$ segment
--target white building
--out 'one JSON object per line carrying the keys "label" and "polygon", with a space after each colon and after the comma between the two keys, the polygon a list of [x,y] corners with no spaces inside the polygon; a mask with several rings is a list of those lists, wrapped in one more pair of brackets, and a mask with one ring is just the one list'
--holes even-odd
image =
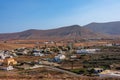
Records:
{"label": "white building", "polygon": [[43,56],[45,55],[39,52],[34,52],[33,55],[36,56]]}
{"label": "white building", "polygon": [[1,66],[0,69],[9,71],[14,69],[13,66]]}
{"label": "white building", "polygon": [[13,57],[9,54],[7,54],[3,52],[1,52],[0,55],[0,59],[5,59],[7,57]]}
{"label": "white building", "polygon": [[82,50],[78,50],[75,52],[79,54],[82,53],[95,53],[96,51],[100,51],[100,49],[80,49]]}
{"label": "white building", "polygon": [[105,44],[105,46],[109,47],[113,46],[113,44]]}
{"label": "white building", "polygon": [[55,56],[55,58],[59,58],[57,59],[63,60],[67,57],[66,56],[62,54],[57,54],[59,55]]}

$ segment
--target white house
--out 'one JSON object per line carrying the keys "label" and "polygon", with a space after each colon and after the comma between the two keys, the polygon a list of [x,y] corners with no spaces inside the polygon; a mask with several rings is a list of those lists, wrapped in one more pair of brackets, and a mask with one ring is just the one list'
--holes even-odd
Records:
{"label": "white house", "polygon": [[9,71],[14,69],[13,66],[2,66],[0,69]]}
{"label": "white house", "polygon": [[78,57],[75,55],[70,56],[71,59],[74,59]]}
{"label": "white house", "polygon": [[113,46],[113,44],[105,44],[105,46],[109,47]]}
{"label": "white house", "polygon": [[80,49],[82,50],[78,50],[75,52],[79,54],[82,53],[96,53],[94,52],[101,50],[99,49]]}
{"label": "white house", "polygon": [[66,56],[62,54],[57,54],[59,55],[55,56],[55,58],[59,58],[57,59],[63,60],[67,57]]}
{"label": "white house", "polygon": [[4,53],[4,51],[0,53],[0,59],[5,59],[7,57],[12,57],[10,54]]}
{"label": "white house", "polygon": [[45,55],[39,52],[34,52],[33,55],[36,56],[43,56]]}

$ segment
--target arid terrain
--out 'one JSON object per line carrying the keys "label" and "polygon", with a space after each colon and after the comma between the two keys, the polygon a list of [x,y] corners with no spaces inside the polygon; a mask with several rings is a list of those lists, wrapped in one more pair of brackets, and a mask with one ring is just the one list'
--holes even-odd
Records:
{"label": "arid terrain", "polygon": [[[54,67],[44,67],[32,69],[23,70],[25,69],[19,69],[17,65],[13,67],[16,69],[10,71],[6,71],[0,70],[0,79],[2,80],[6,79],[25,80],[119,80],[119,78],[115,77],[100,78],[97,76],[82,76],[77,72],[75,71],[82,71],[86,70],[86,69],[94,66],[95,67],[103,66],[103,65],[107,64],[110,65],[114,63],[119,64],[119,58],[116,57],[117,55],[120,56],[118,53],[119,53],[119,48],[112,49],[110,46],[111,50],[111,52],[110,53],[109,47],[103,48],[105,47],[101,47],[102,51],[102,53],[96,54],[80,55],[73,52],[74,53],[69,53],[69,50],[65,55],[69,57],[70,55],[74,55],[78,56],[78,60],[77,58],[74,62],[73,60],[73,70],[71,67],[71,62],[69,59],[65,60],[63,60],[60,64],[59,62],[60,67],[59,65],[60,70],[58,69],[57,71],[56,67],[54,70]],[[49,48],[54,46],[58,47],[61,46],[65,47],[71,40],[65,40],[59,41],[59,40],[54,43],[49,42],[49,43],[45,44],[46,40],[7,40],[9,41],[5,40],[7,41],[1,41],[0,44],[0,50],[11,50],[18,49],[24,47],[29,49],[30,48],[37,48],[41,49],[43,47]],[[73,45],[75,49],[76,48],[80,47],[93,48],[98,48],[107,44],[115,43],[119,43],[119,40],[98,40],[90,41],[92,40],[87,41],[81,40],[82,41],[77,40],[79,41],[75,41]],[[25,54],[27,55],[19,55],[19,56],[14,58],[15,60],[21,64],[22,63],[24,63],[26,66],[26,63],[30,62],[34,62],[44,58],[45,59],[49,58],[52,59],[57,54],[53,54],[44,56],[32,56]],[[70,71],[70,73],[68,72],[61,71],[61,69],[65,70]],[[97,64],[95,64],[94,60],[93,62],[94,58],[96,60]],[[110,56],[108,60],[106,57],[108,56]],[[89,74],[85,72],[84,75]],[[111,58],[113,58],[117,61],[115,61]],[[110,54],[109,55],[107,54],[106,53],[106,52]],[[105,64],[100,63],[102,62],[105,63]],[[104,55],[104,58],[101,57]],[[71,71],[73,72],[75,73],[71,73]],[[117,50],[117,53],[116,52],[115,50]],[[109,68],[104,68],[107,69]],[[114,56],[113,54],[114,52]],[[86,68],[85,67],[86,65]]]}

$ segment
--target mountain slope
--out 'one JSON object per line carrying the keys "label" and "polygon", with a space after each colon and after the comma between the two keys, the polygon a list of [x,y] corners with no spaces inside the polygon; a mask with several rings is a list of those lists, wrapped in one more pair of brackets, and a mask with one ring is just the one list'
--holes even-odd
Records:
{"label": "mountain slope", "polygon": [[68,26],[60,28],[55,29],[43,30],[37,30],[33,29],[24,31],[22,32],[14,33],[0,34],[0,39],[4,40],[11,39],[74,39],[89,38],[98,38],[105,37],[104,35],[92,32],[91,30],[87,29],[84,27],[82,27],[78,25],[71,25],[73,26]]}
{"label": "mountain slope", "polygon": [[106,34],[115,35],[120,35],[120,21],[118,21],[114,22],[102,23],[91,23],[85,26],[83,26],[95,32],[106,33]]}

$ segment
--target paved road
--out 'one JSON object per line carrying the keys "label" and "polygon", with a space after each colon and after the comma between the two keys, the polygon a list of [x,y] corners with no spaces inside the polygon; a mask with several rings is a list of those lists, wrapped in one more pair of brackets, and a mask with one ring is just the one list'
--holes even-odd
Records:
{"label": "paved road", "polygon": [[58,68],[53,66],[41,65],[36,65],[27,69],[32,69],[42,67],[49,68],[49,69],[61,72],[69,74],[72,76],[79,77],[86,77],[81,75],[80,75],[66,70]]}
{"label": "paved road", "polygon": [[73,76],[79,77],[83,77],[85,76],[79,75],[77,74],[69,71],[58,68],[50,66],[44,66],[44,67],[54,70],[65,73],[69,74]]}

